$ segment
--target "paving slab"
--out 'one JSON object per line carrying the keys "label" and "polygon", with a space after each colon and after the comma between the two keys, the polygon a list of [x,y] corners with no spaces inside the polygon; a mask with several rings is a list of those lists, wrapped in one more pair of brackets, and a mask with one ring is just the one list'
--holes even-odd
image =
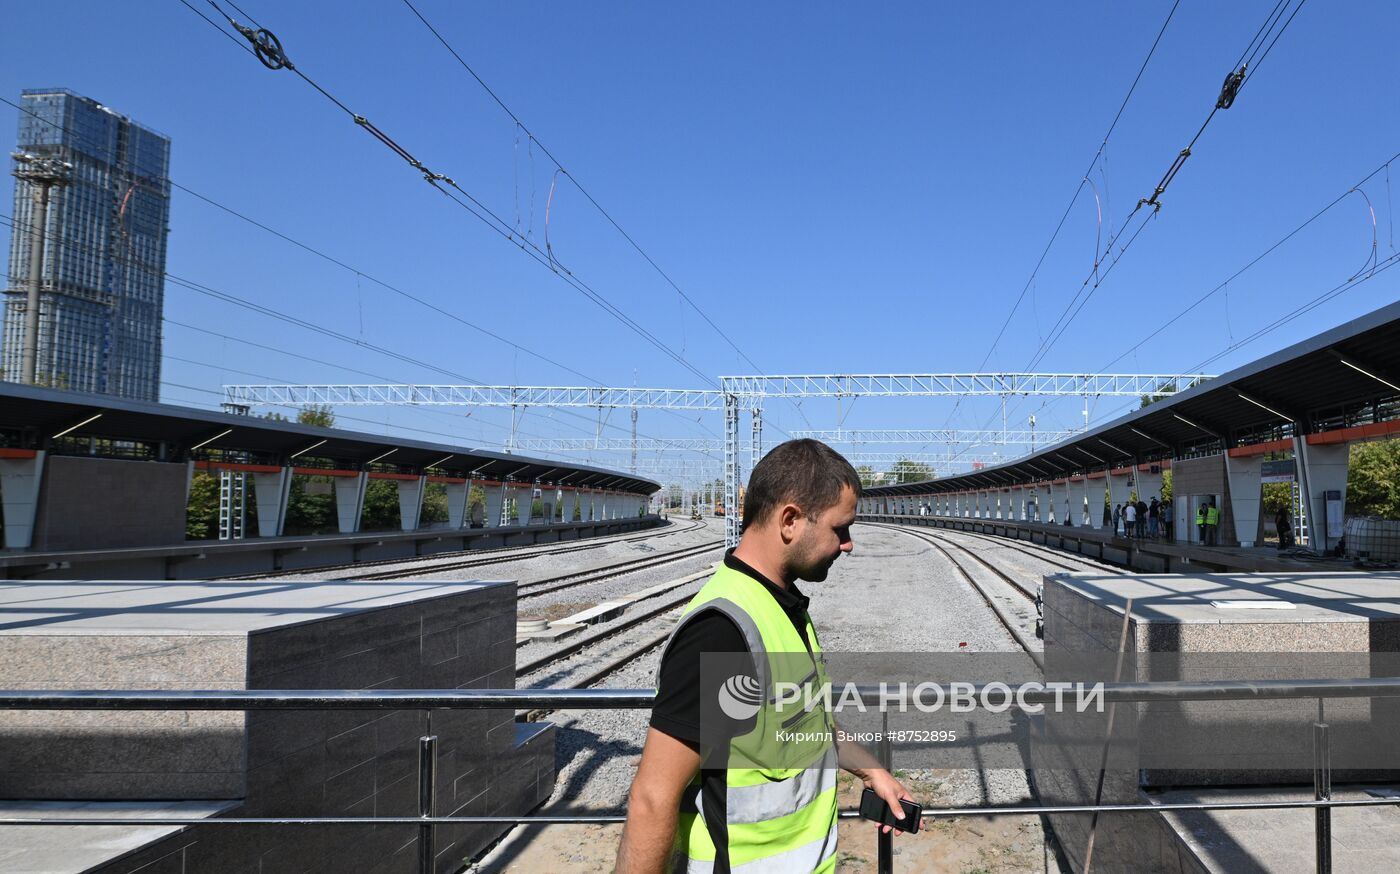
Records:
{"label": "paving slab", "polygon": [[28,801],[0,801],[0,819],[78,819],[91,818],[132,820],[131,826],[0,826],[0,869],[9,874],[81,874],[178,832],[185,827],[140,825],[142,819],[213,817],[239,807],[236,802],[172,801],[168,802]]}
{"label": "paving slab", "polygon": [[[1220,810],[1212,811],[1164,811],[1159,813],[1210,874],[1312,874],[1317,870],[1315,862],[1314,813],[1309,810]],[[1340,808],[1332,813],[1333,870],[1341,872],[1383,872],[1400,870],[1400,805],[1395,806]],[[1147,794],[1153,804],[1186,803],[1219,803],[1312,800],[1311,786],[1291,788],[1231,788],[1179,789]],[[1334,787],[1333,797],[1338,800],[1356,800],[1374,797],[1369,790],[1388,787]]]}

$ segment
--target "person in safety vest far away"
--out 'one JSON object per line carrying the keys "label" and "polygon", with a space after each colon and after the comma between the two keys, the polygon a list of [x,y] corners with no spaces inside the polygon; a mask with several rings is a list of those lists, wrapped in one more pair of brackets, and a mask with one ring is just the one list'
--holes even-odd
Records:
{"label": "person in safety vest far away", "polygon": [[[754,468],[747,489],[741,541],[687,606],[661,657],[656,700],[638,770],[630,789],[627,817],[615,868],[619,874],[651,874],[664,871],[775,874],[835,871],[838,761],[903,818],[899,799],[913,797],[865,748],[839,737],[827,708],[792,706],[773,690],[820,686],[827,680],[820,645],[797,581],[822,582],[835,561],[853,548],[850,529],[855,520],[861,481],[849,462],[822,442],[799,438],[774,447]],[[738,668],[713,670],[715,662]]]}

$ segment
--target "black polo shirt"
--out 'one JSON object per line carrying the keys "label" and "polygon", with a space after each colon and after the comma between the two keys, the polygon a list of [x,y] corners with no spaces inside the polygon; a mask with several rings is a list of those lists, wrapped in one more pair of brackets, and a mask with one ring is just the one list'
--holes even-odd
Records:
{"label": "black polo shirt", "polygon": [[[678,739],[696,744],[700,743],[700,658],[702,653],[747,653],[749,647],[739,627],[723,613],[710,609],[686,623],[663,655],[659,672],[658,691],[650,722],[651,726]],[[784,590],[737,557],[731,548],[723,557],[726,567],[744,574],[769,591],[791,621],[807,647],[812,648],[806,632],[808,599],[794,584]],[[735,726],[735,734],[742,734],[751,727]],[[711,699],[719,692],[717,688],[709,691]]]}
{"label": "black polo shirt", "polygon": [[[739,627],[725,615],[715,610],[707,610],[686,623],[663,655],[658,678],[658,691],[650,722],[655,729],[699,747],[700,743],[700,701],[715,700],[720,688],[701,689],[701,653],[750,653],[749,647]],[[702,789],[700,802],[709,836],[716,849],[713,874],[729,874],[727,826],[727,770],[720,768],[702,768],[700,772]],[[809,650],[812,645],[806,634],[808,598],[793,585],[783,589],[734,555],[732,548],[724,556],[725,566],[746,575],[769,592],[788,617]],[[750,732],[756,723],[756,716],[744,722],[736,722],[724,727],[731,738]],[[750,667],[751,676],[757,673]]]}

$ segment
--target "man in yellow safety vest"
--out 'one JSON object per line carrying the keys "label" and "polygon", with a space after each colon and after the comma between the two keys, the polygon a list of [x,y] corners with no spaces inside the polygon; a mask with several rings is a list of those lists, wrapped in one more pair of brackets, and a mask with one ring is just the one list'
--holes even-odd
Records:
{"label": "man in yellow safety vest", "polygon": [[[855,520],[860,479],[847,460],[819,441],[802,439],[775,446],[754,468],[749,481],[742,539],[686,608],[664,651],[658,674],[657,697],[638,770],[629,794],[628,815],[615,867],[618,874],[651,874],[668,871],[762,874],[824,874],[835,870],[837,833],[836,768],[839,762],[898,812],[900,798],[913,800],[903,785],[860,746],[841,739],[825,708],[783,713],[774,689],[819,685],[827,681],[821,648],[797,580],[822,582],[836,559],[853,548],[850,529]],[[702,653],[711,658],[727,653],[744,671],[727,678],[700,671]],[[714,758],[715,716],[702,702],[719,701],[720,756]],[[701,711],[708,722],[702,740]]]}
{"label": "man in yellow safety vest", "polygon": [[1218,543],[1218,529],[1220,517],[1220,511],[1212,497],[1209,504],[1206,508],[1206,532],[1209,546],[1216,546]]}

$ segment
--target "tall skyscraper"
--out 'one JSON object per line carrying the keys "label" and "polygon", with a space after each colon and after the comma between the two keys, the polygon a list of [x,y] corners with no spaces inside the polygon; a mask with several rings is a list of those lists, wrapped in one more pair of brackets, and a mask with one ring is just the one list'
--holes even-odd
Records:
{"label": "tall skyscraper", "polygon": [[[94,101],[63,89],[26,89],[21,96],[17,152],[70,163],[65,184],[51,188],[43,259],[35,377],[39,385],[158,401],[161,366],[161,327],[169,211],[169,139]],[[16,178],[1,364],[5,380],[21,381],[34,205],[31,180]]]}

